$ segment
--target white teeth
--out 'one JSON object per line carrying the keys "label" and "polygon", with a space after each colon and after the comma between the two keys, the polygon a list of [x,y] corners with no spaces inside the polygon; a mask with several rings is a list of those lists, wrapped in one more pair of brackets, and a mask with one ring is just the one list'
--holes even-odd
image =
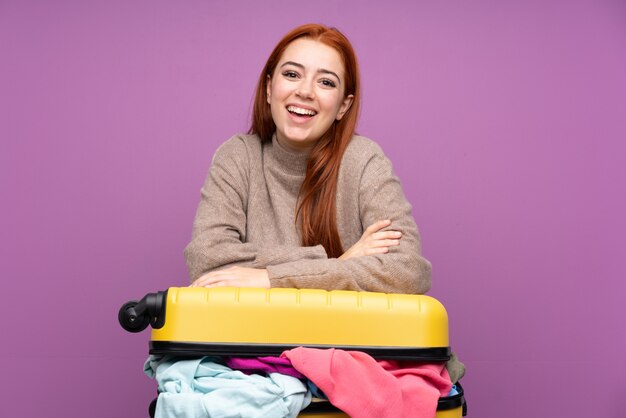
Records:
{"label": "white teeth", "polygon": [[306,115],[313,116],[317,113],[316,112],[312,110],[300,108],[295,106],[288,106],[287,109],[290,112],[295,113],[301,115]]}

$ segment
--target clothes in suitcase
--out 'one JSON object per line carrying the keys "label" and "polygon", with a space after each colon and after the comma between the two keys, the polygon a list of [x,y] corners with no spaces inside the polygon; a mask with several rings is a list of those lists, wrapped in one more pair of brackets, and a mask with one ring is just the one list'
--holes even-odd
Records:
{"label": "clothes in suitcase", "polygon": [[[152,325],[152,332],[149,348],[150,355],[188,357],[219,356],[252,357],[279,356],[284,352],[299,347],[353,351],[365,353],[378,360],[431,362],[438,363],[447,361],[450,356],[447,312],[441,303],[430,296],[346,291],[330,291],[309,289],[201,288],[171,288],[166,291],[147,295],[140,301],[127,302],[120,308],[118,319],[127,331],[138,332]],[[462,386],[457,384],[457,394],[439,397],[436,418],[456,418],[465,415],[465,400]],[[298,416],[312,418],[344,417],[348,416],[328,402],[313,402]]]}

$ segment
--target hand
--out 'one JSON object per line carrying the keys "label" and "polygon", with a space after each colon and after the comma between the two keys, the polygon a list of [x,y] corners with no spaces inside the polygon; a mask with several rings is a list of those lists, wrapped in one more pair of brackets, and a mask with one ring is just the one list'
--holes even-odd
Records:
{"label": "hand", "polygon": [[267,271],[266,269],[258,269],[235,266],[220,270],[212,271],[203,275],[192,283],[189,287],[247,287],[270,288],[270,283]]}
{"label": "hand", "polygon": [[348,259],[354,257],[358,257],[377,254],[383,254],[389,252],[389,247],[399,245],[399,241],[402,235],[400,231],[389,230],[381,231],[382,229],[391,225],[391,220],[382,220],[376,222],[368,227],[364,232],[360,240],[338,258],[341,259]]}

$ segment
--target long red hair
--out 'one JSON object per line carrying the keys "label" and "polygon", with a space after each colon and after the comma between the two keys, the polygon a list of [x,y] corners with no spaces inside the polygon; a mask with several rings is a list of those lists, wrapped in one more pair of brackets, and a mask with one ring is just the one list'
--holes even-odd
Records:
{"label": "long red hair", "polygon": [[335,120],[326,133],[321,137],[313,148],[307,160],[306,175],[300,190],[298,205],[295,218],[301,220],[302,245],[306,246],[323,245],[329,257],[338,257],[344,253],[338,233],[336,211],[336,191],[340,164],[346,148],[355,131],[360,107],[360,86],[358,65],[355,52],[347,38],[336,29],[317,24],[306,24],[293,29],[276,45],[260,75],[253,106],[252,123],[249,133],[258,135],[262,141],[270,141],[276,129],[267,100],[267,81],[271,78],[278,63],[287,46],[296,39],[306,38],[321,42],[337,50],[342,58],[345,70],[345,97],[353,94],[353,101],[350,107],[340,120]]}

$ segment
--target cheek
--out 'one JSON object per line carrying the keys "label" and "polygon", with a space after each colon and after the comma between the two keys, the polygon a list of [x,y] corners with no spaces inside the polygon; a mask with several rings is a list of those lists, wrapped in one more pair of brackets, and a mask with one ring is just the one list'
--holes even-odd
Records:
{"label": "cheek", "polygon": [[279,100],[285,97],[289,94],[290,88],[289,84],[279,79],[272,83],[270,90],[270,93],[272,100]]}
{"label": "cheek", "polygon": [[271,115],[275,122],[282,118],[281,108],[283,107],[283,100],[284,94],[279,87],[280,86],[273,85],[269,93],[268,101],[270,108]]}
{"label": "cheek", "polygon": [[324,102],[324,106],[327,110],[329,112],[329,116],[335,117],[339,111],[343,101],[340,95],[335,93],[325,95],[323,102]]}

